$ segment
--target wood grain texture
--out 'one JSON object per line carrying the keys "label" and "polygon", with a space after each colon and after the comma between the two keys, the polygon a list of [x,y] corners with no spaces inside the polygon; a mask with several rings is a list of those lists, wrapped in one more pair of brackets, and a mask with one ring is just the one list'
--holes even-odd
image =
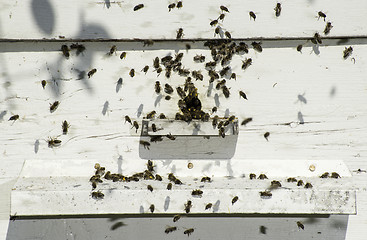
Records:
{"label": "wood grain texture", "polygon": [[[176,31],[180,28],[184,28],[184,38],[213,38],[215,29],[209,25],[210,21],[218,18],[221,12],[219,8],[222,4],[227,6],[230,12],[226,14],[224,21],[219,24],[224,31],[229,31],[234,38],[245,38],[250,37],[259,38],[310,37],[316,32],[323,32],[326,24],[322,19],[318,19],[318,12],[322,11],[327,15],[326,20],[331,21],[334,28],[330,31],[330,36],[366,36],[367,32],[365,24],[365,10],[367,6],[366,1],[352,0],[346,2],[341,0],[307,1],[294,1],[286,0],[282,1],[282,11],[280,17],[276,18],[274,9],[277,1],[264,1],[260,2],[253,0],[224,2],[219,0],[211,1],[184,1],[181,9],[176,8],[168,12],[168,1],[153,2],[149,1],[102,1],[88,0],[75,2],[71,0],[62,1],[50,0],[34,0],[11,3],[1,2],[1,24],[0,38],[7,39],[49,39],[63,37],[70,39],[96,39],[100,38],[109,39],[130,39],[137,38],[176,39]],[[133,11],[134,6],[143,3],[145,7],[137,11]],[[256,21],[250,19],[249,13],[252,10],[256,15]]]}

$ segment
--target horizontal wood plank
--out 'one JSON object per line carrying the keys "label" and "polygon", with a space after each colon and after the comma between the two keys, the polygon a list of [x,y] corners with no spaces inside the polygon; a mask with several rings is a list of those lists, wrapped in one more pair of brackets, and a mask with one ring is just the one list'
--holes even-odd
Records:
{"label": "horizontal wood plank", "polygon": [[[322,18],[318,19],[318,11],[326,13],[326,20],[331,22],[333,26],[328,36],[342,36],[347,37],[367,35],[365,9],[367,9],[367,2],[359,0],[341,1],[330,0],[318,1],[293,1],[287,0],[281,1],[282,11],[279,17],[275,16],[276,1],[260,1],[253,0],[224,2],[219,0],[211,1],[183,1],[183,7],[179,9],[175,8],[168,12],[168,1],[153,2],[144,0],[139,2],[135,1],[102,1],[91,0],[77,1],[67,0],[63,1],[49,0],[42,1],[21,1],[13,3],[4,2],[0,4],[2,24],[0,34],[0,39],[59,39],[60,37],[68,39],[132,39],[136,38],[151,39],[175,39],[179,28],[183,28],[184,39],[207,38],[213,38],[215,27],[211,27],[209,23],[218,18],[221,13],[220,6],[225,5],[229,10],[223,21],[218,21],[222,31],[217,38],[224,37],[224,32],[229,31],[234,38],[288,38],[311,37],[316,32],[323,33],[326,23]],[[134,7],[141,3],[145,7],[135,12]],[[256,15],[256,20],[250,19],[249,13],[252,10]]]}

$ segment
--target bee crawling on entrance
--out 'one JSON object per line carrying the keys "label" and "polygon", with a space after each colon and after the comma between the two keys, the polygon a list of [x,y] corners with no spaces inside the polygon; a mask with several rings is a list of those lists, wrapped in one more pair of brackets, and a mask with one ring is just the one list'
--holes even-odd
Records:
{"label": "bee crawling on entrance", "polygon": [[143,8],[144,6],[144,4],[139,4],[135,6],[133,10],[136,11]]}
{"label": "bee crawling on entrance", "polygon": [[262,52],[262,49],[261,42],[252,42],[251,45],[253,46],[254,50],[259,51],[257,52]]}
{"label": "bee crawling on entrance", "polygon": [[281,183],[279,181],[273,180],[271,183],[271,187],[274,188],[276,188],[281,187]]}
{"label": "bee crawling on entrance", "polygon": [[325,23],[326,15],[326,14],[321,11],[319,11],[318,14],[318,20],[321,18],[325,19],[324,20]]}
{"label": "bee crawling on entrance", "polygon": [[176,39],[182,39],[182,38],[184,34],[183,33],[183,29],[181,28],[179,28],[177,32]]}
{"label": "bee crawling on entrance", "polygon": [[60,146],[62,141],[57,139],[58,138],[48,138],[50,139],[46,142],[48,142],[48,146],[49,148],[58,147]]}
{"label": "bee crawling on entrance", "polygon": [[140,71],[142,71],[146,74],[149,69],[149,66],[147,65]]}
{"label": "bee crawling on entrance", "polygon": [[175,140],[177,138],[175,137],[172,135],[171,134],[171,133],[170,133],[166,135],[167,138],[171,140]]}
{"label": "bee crawling on entrance", "polygon": [[15,121],[19,119],[19,115],[14,115],[10,117],[8,121]]}
{"label": "bee crawling on entrance", "polygon": [[189,199],[185,205],[184,204],[185,208],[185,212],[188,213],[189,213],[192,206],[192,203]]}
{"label": "bee crawling on entrance", "polygon": [[50,104],[50,111],[52,114],[55,110],[56,112],[56,108],[57,109],[59,105],[59,101],[56,101],[52,104]]}
{"label": "bee crawling on entrance", "polygon": [[250,21],[252,17],[254,21],[256,20],[256,16],[254,12],[252,11],[249,12],[250,19]]}
{"label": "bee crawling on entrance", "polygon": [[228,8],[222,5],[221,4],[220,9],[222,12],[228,12],[229,14],[229,12]]}
{"label": "bee crawling on entrance", "polygon": [[241,97],[242,97],[247,100],[248,100],[246,95],[243,91],[239,91],[240,98]]}
{"label": "bee crawling on entrance", "polygon": [[155,86],[155,92],[158,94],[160,94],[161,89],[160,82],[158,81],[156,81]]}
{"label": "bee crawling on entrance", "polygon": [[116,45],[113,45],[108,53],[109,56],[110,54],[110,56],[114,54],[115,53],[117,49]]}
{"label": "bee crawling on entrance", "polygon": [[203,191],[199,189],[194,190],[192,192],[192,196],[197,196],[201,197],[203,193]]}
{"label": "bee crawling on entrance", "polygon": [[172,188],[172,183],[168,183],[167,186],[167,190],[171,190]]}
{"label": "bee crawling on entrance", "polygon": [[238,201],[239,197],[237,196],[235,196],[232,200],[232,205]]}
{"label": "bee crawling on entrance", "polygon": [[153,192],[153,187],[150,185],[148,185],[147,188],[149,191]]}
{"label": "bee crawling on entrance", "polygon": [[312,188],[313,187],[311,183],[307,182],[304,187],[307,188]]}
{"label": "bee crawling on entrance", "polygon": [[297,51],[302,53],[302,51],[303,45],[301,44],[297,46]]}
{"label": "bee crawling on entrance", "polygon": [[155,208],[154,204],[151,204],[149,208],[152,214],[154,212]]}
{"label": "bee crawling on entrance", "polygon": [[268,138],[270,135],[269,131],[268,133],[267,131],[264,135],[264,138],[268,141],[269,141]]}
{"label": "bee crawling on entrance", "polygon": [[207,210],[211,208],[212,207],[212,203],[208,203],[205,207],[205,210]]}
{"label": "bee crawling on entrance", "polygon": [[62,124],[63,135],[64,134],[65,136],[68,132],[68,128],[69,130],[70,125],[65,119]]}
{"label": "bee crawling on entrance", "polygon": [[249,176],[250,180],[255,179],[256,179],[256,174],[252,173],[251,172]]}
{"label": "bee crawling on entrance", "polygon": [[134,77],[135,75],[135,70],[133,69],[131,69],[129,73],[130,77]]}
{"label": "bee crawling on entrance", "polygon": [[152,112],[148,113],[146,118],[149,119],[155,118],[154,117],[156,113],[157,112],[153,110]]}
{"label": "bee crawling on entrance", "polygon": [[293,177],[291,177],[287,179],[287,182],[297,182],[297,179]]}
{"label": "bee crawling on entrance", "polygon": [[201,182],[211,182],[211,178],[209,177],[202,177]]}
{"label": "bee crawling on entrance", "polygon": [[95,191],[91,193],[92,197],[92,198],[97,199],[103,199],[104,198],[104,194],[100,191]]}
{"label": "bee crawling on entrance", "polygon": [[78,57],[78,55],[86,50],[85,46],[81,44],[75,43],[70,45],[70,49],[76,49],[76,54]]}
{"label": "bee crawling on entrance", "polygon": [[281,5],[281,3],[277,3],[275,9],[274,7],[276,17],[279,17],[281,13],[281,8],[282,10]]}
{"label": "bee crawling on entrance", "polygon": [[272,198],[272,193],[271,192],[266,190],[267,191],[258,192],[260,193],[260,197],[266,199],[270,198],[271,196]]}
{"label": "bee crawling on entrance", "polygon": [[244,119],[241,123],[241,125],[246,126],[247,124],[248,123],[252,121],[254,119],[250,118],[248,118]]}
{"label": "bee crawling on entrance", "polygon": [[314,35],[314,36],[311,40],[312,43],[317,44],[319,43],[320,45],[322,42],[322,40],[319,34],[319,33],[316,32]]}
{"label": "bee crawling on entrance", "polygon": [[243,63],[241,68],[244,70],[248,68],[252,63],[252,59],[250,58],[246,58],[243,62],[242,60]]}
{"label": "bee crawling on entrance", "polygon": [[174,8],[176,7],[176,4],[174,3],[168,5],[169,12]]}
{"label": "bee crawling on entrance", "polygon": [[88,75],[88,78],[91,78],[97,71],[97,69],[93,68],[95,69],[90,70],[87,75]]}
{"label": "bee crawling on entrance", "polygon": [[351,46],[347,48],[345,46],[345,50],[343,52],[343,58],[346,59],[352,54],[353,50],[353,49]]}
{"label": "bee crawling on entrance", "polygon": [[333,27],[331,23],[332,22],[327,22],[327,23],[324,30],[324,34],[327,35],[331,32],[330,31]]}
{"label": "bee crawling on entrance", "polygon": [[43,88],[44,90],[47,83],[47,81],[45,80],[43,80],[42,79],[41,84]]}
{"label": "bee crawling on entrance", "polygon": [[139,125],[137,121],[134,121],[133,124],[133,128],[137,129],[136,130],[136,134],[138,129],[139,129]]}
{"label": "bee crawling on entrance", "polygon": [[337,178],[335,179],[340,178],[341,178],[339,174],[335,172],[332,172],[330,177],[333,178]]}
{"label": "bee crawling on entrance", "polygon": [[126,58],[126,52],[122,52],[120,56],[120,58],[121,60],[125,58]]}
{"label": "bee crawling on entrance", "polygon": [[128,122],[131,124],[132,124],[132,122],[129,116],[127,114],[125,117],[125,123]]}
{"label": "bee crawling on entrance", "polygon": [[258,179],[265,180],[263,179],[268,179],[268,177],[264,174],[260,174],[258,178]]}

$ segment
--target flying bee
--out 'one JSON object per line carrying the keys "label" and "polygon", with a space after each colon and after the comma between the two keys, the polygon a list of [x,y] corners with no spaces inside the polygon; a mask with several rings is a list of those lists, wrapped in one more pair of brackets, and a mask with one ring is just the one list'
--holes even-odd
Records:
{"label": "flying bee", "polygon": [[300,227],[303,231],[304,230],[304,226],[302,222],[298,221],[296,223],[299,229]]}
{"label": "flying bee", "polygon": [[241,97],[242,97],[247,100],[248,100],[246,95],[243,91],[239,91],[240,98]]}
{"label": "flying bee", "polygon": [[271,133],[267,132],[264,134],[264,138],[268,141],[268,137],[271,135],[269,134]]}
{"label": "flying bee", "polygon": [[135,6],[133,10],[136,11],[142,9],[144,6],[144,4],[139,4]]}
{"label": "flying bee", "polygon": [[324,19],[324,22],[326,18],[326,14],[321,11],[319,11],[318,14],[318,19],[320,19],[320,17]]}
{"label": "flying bee", "polygon": [[149,145],[150,147],[150,143],[146,141],[142,140],[140,140],[139,142],[142,146],[143,144],[144,149],[146,149],[150,150]]}
{"label": "flying bee", "polygon": [[330,31],[333,27],[331,23],[332,22],[327,22],[327,23],[324,30],[324,34],[327,35],[331,32]]}
{"label": "flying bee", "polygon": [[176,7],[176,4],[174,3],[168,5],[169,12],[174,8]]}
{"label": "flying bee", "polygon": [[177,32],[176,39],[181,39],[183,36],[183,29],[181,28],[179,28]]}
{"label": "flying bee", "polygon": [[255,179],[256,179],[256,174],[252,173],[251,172],[249,176],[250,180]]}
{"label": "flying bee", "polygon": [[196,62],[200,62],[201,63],[205,61],[205,56],[201,55],[195,55],[197,56],[193,57],[193,60]]}
{"label": "flying bee", "polygon": [[165,233],[168,234],[169,233],[177,230],[177,227],[169,227],[165,229]]}
{"label": "flying bee", "polygon": [[256,19],[256,16],[254,12],[252,11],[249,12],[250,19],[250,21],[252,17],[253,18],[255,22]]}
{"label": "flying bee", "polygon": [[116,45],[113,45],[110,50],[108,54],[108,55],[112,55],[116,52],[117,48]]}
{"label": "flying bee", "polygon": [[222,86],[222,90],[225,97],[228,98],[229,98],[230,93],[228,88],[226,86]]}
{"label": "flying bee", "polygon": [[168,183],[167,186],[167,190],[171,190],[172,188],[172,183]]}
{"label": "flying bee", "polygon": [[297,186],[303,186],[304,184],[305,183],[301,180],[300,179],[297,183]]}
{"label": "flying bee", "polygon": [[265,180],[263,179],[268,179],[268,177],[264,174],[260,174],[258,178],[258,179]]}
{"label": "flying bee", "polygon": [[48,138],[50,139],[46,142],[48,142],[48,146],[49,148],[58,147],[60,146],[62,141],[57,139],[58,138]]}
{"label": "flying bee", "polygon": [[70,49],[76,49],[76,54],[77,56],[81,53],[85,51],[85,49],[86,49],[84,45],[80,44],[79,44],[75,43],[77,44],[72,44],[70,45]]}
{"label": "flying bee", "polygon": [[70,55],[69,51],[70,51],[67,45],[62,45],[61,47],[61,51],[62,51],[64,56],[68,59]]}
{"label": "flying bee", "polygon": [[245,125],[253,120],[252,118],[248,118],[244,119],[241,123],[241,125],[244,125],[245,127]]}
{"label": "flying bee", "polygon": [[173,218],[173,222],[177,222],[181,217],[180,215],[175,215]]}
{"label": "flying bee", "polygon": [[260,193],[260,197],[265,198],[270,198],[272,195],[273,194],[269,191],[260,191],[262,192],[258,192]]}
{"label": "flying bee", "polygon": [[59,101],[56,101],[52,104],[50,104],[50,112],[52,113],[57,109],[59,105]]}
{"label": "flying bee", "polygon": [[274,7],[276,17],[279,17],[281,13],[281,3],[277,3],[275,9]]}
{"label": "flying bee", "polygon": [[220,9],[221,11],[225,12],[229,12],[228,8],[222,5],[221,4]]}
{"label": "flying bee", "polygon": [[237,196],[235,196],[232,200],[232,205],[238,201],[239,197]]}
{"label": "flying bee", "polygon": [[151,204],[149,208],[152,214],[154,212],[155,208],[154,204]]}
{"label": "flying bee", "polygon": [[8,121],[15,121],[19,119],[19,115],[14,115],[10,117]]}
{"label": "flying bee", "polygon": [[186,230],[185,229],[184,234],[187,234],[188,236],[194,232],[194,230],[195,229],[191,228]]}
{"label": "flying bee", "polygon": [[257,52],[262,52],[262,49],[261,42],[252,42],[251,45],[253,46],[254,50],[259,51]]}
{"label": "flying bee", "polygon": [[287,182],[297,182],[297,179],[293,177],[291,177],[287,179]]}
{"label": "flying bee", "polygon": [[128,122],[131,124],[132,124],[132,122],[129,116],[127,114],[125,117],[125,123]]}
{"label": "flying bee", "polygon": [[133,127],[136,128],[136,134],[138,129],[139,129],[139,125],[137,121],[134,121],[133,123]]}
{"label": "flying bee", "polygon": [[158,95],[160,93],[161,89],[160,82],[158,81],[156,81],[155,86],[155,91]]}
{"label": "flying bee", "polygon": [[175,140],[177,138],[175,137],[172,135],[171,134],[171,133],[170,133],[166,135],[167,138],[171,140]]}
{"label": "flying bee", "polygon": [[192,206],[192,203],[189,199],[185,205],[184,203],[185,208],[185,212],[188,213],[189,213]]}
{"label": "flying bee", "polygon": [[64,135],[66,135],[68,133],[68,129],[70,126],[66,120],[64,120],[62,124],[62,130]]}
{"label": "flying bee", "polygon": [[281,187],[281,183],[279,181],[273,180],[271,183],[271,187],[274,188],[276,188]]}
{"label": "flying bee", "polygon": [[43,80],[42,79],[41,84],[43,88],[44,90],[47,83],[47,81],[45,80]]}
{"label": "flying bee", "polygon": [[322,42],[322,40],[319,34],[319,33],[316,32],[314,35],[314,36],[311,40],[312,43],[317,44],[317,43],[321,44]]}
{"label": "flying bee", "polygon": [[353,49],[351,46],[347,48],[345,46],[345,50],[343,52],[343,58],[346,59],[352,54],[353,50]]}
{"label": "flying bee", "polygon": [[126,52],[122,52],[120,56],[120,58],[121,60],[125,58],[126,58]]}
{"label": "flying bee", "polygon": [[307,182],[304,187],[307,188],[312,188],[313,187],[311,183]]}
{"label": "flying bee", "polygon": [[177,4],[176,8],[177,7],[179,9],[183,7],[183,5],[182,1],[178,1]]}
{"label": "flying bee", "polygon": [[225,131],[224,127],[220,127],[222,128],[219,128],[218,133],[219,131],[219,136],[222,136],[220,137],[225,138]]}
{"label": "flying bee", "polygon": [[210,26],[214,26],[218,24],[218,20],[214,19],[216,20],[214,20],[210,22]]}
{"label": "flying bee", "polygon": [[92,198],[97,199],[103,199],[104,198],[104,194],[100,191],[95,191],[91,193],[92,197]]}
{"label": "flying bee", "polygon": [[221,16],[218,17],[218,19],[223,21],[225,17],[225,14],[223,13],[219,15]]}
{"label": "flying bee", "polygon": [[243,63],[241,68],[244,70],[248,68],[252,63],[252,59],[250,58],[246,58],[244,61],[242,60]]}
{"label": "flying bee", "polygon": [[297,51],[301,52],[302,51],[302,47],[303,47],[301,44],[297,46]]}
{"label": "flying bee", "polygon": [[150,184],[149,186],[148,184],[147,189],[152,192],[153,190],[153,188]]}
{"label": "flying bee", "polygon": [[231,39],[231,34],[227,31],[226,30],[225,35],[226,37],[230,39]]}
{"label": "flying bee", "polygon": [[146,74],[149,69],[149,66],[147,65],[140,71],[142,71]]}
{"label": "flying bee", "polygon": [[97,69],[93,68],[95,69],[90,70],[88,73],[88,78],[91,78],[97,71]]}
{"label": "flying bee", "polygon": [[153,110],[152,112],[148,113],[146,117],[147,119],[151,119],[154,118],[154,117],[156,113],[157,112]]}
{"label": "flying bee", "polygon": [[202,177],[201,182],[211,182],[211,178],[209,177]]}
{"label": "flying bee", "polygon": [[198,189],[192,191],[192,196],[197,196],[201,197],[203,193],[203,191]]}
{"label": "flying bee", "polygon": [[232,73],[230,78],[233,79],[237,80],[236,79],[236,73]]}
{"label": "flying bee", "polygon": [[130,77],[134,77],[135,75],[135,70],[133,69],[131,69],[129,73]]}
{"label": "flying bee", "polygon": [[330,177],[333,178],[337,178],[335,179],[340,178],[341,178],[339,174],[335,172],[332,172]]}

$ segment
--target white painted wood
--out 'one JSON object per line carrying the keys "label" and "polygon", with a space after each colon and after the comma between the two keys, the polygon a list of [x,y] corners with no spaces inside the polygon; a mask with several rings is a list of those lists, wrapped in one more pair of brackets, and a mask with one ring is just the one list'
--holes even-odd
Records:
{"label": "white painted wood", "polygon": [[[277,1],[260,1],[253,0],[225,2],[221,1],[184,1],[181,9],[176,8],[169,12],[168,7],[169,1],[113,1],[107,6],[104,1],[85,0],[76,2],[71,0],[59,1],[53,0],[35,1],[2,2],[0,15],[1,27],[0,38],[7,39],[59,39],[60,35],[68,39],[96,39],[100,38],[109,39],[130,39],[137,38],[176,39],[176,31],[180,28],[184,28],[184,38],[214,38],[214,28],[209,25],[210,21],[218,18],[221,12],[219,8],[222,4],[227,6],[230,12],[226,16],[223,22],[219,24],[224,31],[229,31],[234,38],[263,37],[277,38],[286,37],[311,37],[316,32],[323,33],[326,24],[322,19],[318,19],[318,12],[323,11],[327,16],[326,20],[331,21],[333,26],[329,36],[366,36],[365,14],[367,7],[366,1],[356,0],[351,0],[347,2],[341,0],[305,1],[296,1],[286,0],[280,1],[282,5],[281,15],[277,19],[274,9]],[[145,7],[137,11],[132,10],[137,5],[142,2]],[[256,14],[256,21],[251,20],[249,16],[250,10]]]}

